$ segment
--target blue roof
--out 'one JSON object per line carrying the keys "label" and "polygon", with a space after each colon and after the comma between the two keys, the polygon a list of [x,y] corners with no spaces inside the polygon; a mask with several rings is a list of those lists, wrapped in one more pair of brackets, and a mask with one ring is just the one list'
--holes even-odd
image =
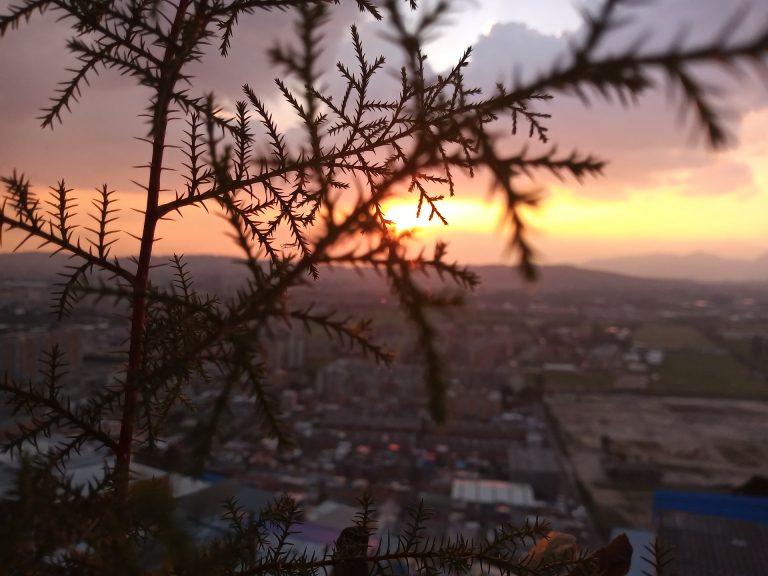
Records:
{"label": "blue roof", "polygon": [[207,482],[214,483],[220,481],[226,477],[218,473],[210,472],[204,472],[200,477],[200,479]]}
{"label": "blue roof", "polygon": [[740,520],[762,524],[768,524],[768,498],[726,494],[669,490],[659,490],[654,493],[654,516],[664,510],[673,510],[711,516]]}

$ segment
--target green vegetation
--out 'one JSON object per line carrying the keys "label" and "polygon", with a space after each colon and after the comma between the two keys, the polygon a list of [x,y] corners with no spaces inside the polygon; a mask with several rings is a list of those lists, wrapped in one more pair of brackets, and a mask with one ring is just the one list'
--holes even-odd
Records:
{"label": "green vegetation", "polygon": [[652,390],[673,394],[692,394],[738,396],[768,398],[768,385],[755,376],[746,368],[725,352],[713,353],[690,350],[671,350],[666,353],[664,362],[659,373],[659,379],[651,382]]}
{"label": "green vegetation", "polygon": [[714,344],[696,329],[686,325],[650,323],[643,325],[636,330],[633,335],[635,341],[653,347],[678,349],[680,348],[711,351],[715,349]]}
{"label": "green vegetation", "polygon": [[750,338],[735,338],[731,339],[723,338],[721,344],[741,362],[764,375],[768,375],[768,352],[761,340],[757,340]]}
{"label": "green vegetation", "polygon": [[614,378],[612,374],[605,372],[578,372],[550,371],[545,374],[545,387],[548,392],[556,392],[560,389],[573,389],[575,388],[587,390],[604,389],[609,388],[613,385]]}

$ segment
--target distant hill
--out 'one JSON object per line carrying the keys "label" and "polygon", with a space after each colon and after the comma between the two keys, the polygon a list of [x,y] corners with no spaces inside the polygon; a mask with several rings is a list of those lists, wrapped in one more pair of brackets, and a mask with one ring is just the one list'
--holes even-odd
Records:
{"label": "distant hill", "polygon": [[[52,255],[38,252],[24,252],[20,253],[0,253],[0,280],[49,281],[54,281],[59,273],[67,271],[67,266],[81,263],[76,259],[70,259],[61,253]],[[195,273],[202,276],[219,277],[235,277],[244,273],[243,267],[230,257],[208,256],[188,256],[184,259]],[[167,264],[170,260],[170,256],[159,256],[154,258],[153,265]],[[121,263],[129,269],[134,267],[127,259],[120,259]],[[171,270],[168,266],[168,275],[170,279]],[[161,278],[165,275],[159,272]]]}
{"label": "distant hill", "polygon": [[631,293],[664,290],[685,289],[697,287],[698,283],[676,281],[652,278],[640,278],[609,272],[590,270],[574,266],[561,265],[540,266],[538,279],[533,283],[526,283],[514,267],[494,266],[480,266],[473,268],[481,277],[480,291],[488,291],[523,290],[544,293],[559,293],[563,292],[578,293]]}
{"label": "distant hill", "polygon": [[652,254],[591,260],[581,265],[585,269],[596,270],[647,278],[658,278],[699,281],[704,282],[768,282],[768,253],[754,259],[737,259],[725,258],[708,253],[699,252],[686,255]]}
{"label": "distant hill", "polygon": [[[736,279],[729,283],[717,282],[704,283],[695,281],[696,276],[679,274],[683,279],[640,278],[624,274],[570,266],[543,266],[539,269],[540,278],[533,284],[525,282],[514,266],[470,266],[482,280],[477,292],[483,293],[526,292],[545,294],[571,293],[637,296],[662,292],[715,292],[736,283]],[[16,254],[0,254],[0,280],[52,282],[56,280],[56,273],[64,271],[67,265],[75,262],[62,255],[51,255],[29,252]],[[193,255],[185,258],[194,279],[206,290],[234,287],[245,277],[245,269],[234,257]],[[348,268],[334,267],[321,270],[320,281],[312,286],[324,291],[343,293],[354,292],[364,293],[386,291],[386,281],[373,270],[353,270]],[[435,273],[420,281],[430,288],[454,287],[449,283],[443,284]],[[155,269],[155,280],[161,283],[170,282],[172,272],[170,267]],[[768,282],[768,273],[761,277],[756,274],[746,279],[751,283],[757,281]],[[160,256],[155,259],[156,264],[168,263],[168,257]],[[768,267],[768,256],[764,260],[764,269]]]}
{"label": "distant hill", "polygon": [[20,253],[0,253],[0,281],[49,281],[55,278],[57,272],[64,270],[68,261],[65,256],[60,255],[49,256],[48,254],[33,252],[24,252]]}

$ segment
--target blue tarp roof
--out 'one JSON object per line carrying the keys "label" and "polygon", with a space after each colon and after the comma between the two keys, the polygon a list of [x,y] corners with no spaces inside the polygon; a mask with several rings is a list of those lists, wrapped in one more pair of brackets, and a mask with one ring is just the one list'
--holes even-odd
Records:
{"label": "blue tarp roof", "polygon": [[734,495],[729,494],[666,490],[659,490],[654,493],[654,516],[664,510],[673,510],[711,516],[734,519],[763,524],[768,524],[768,498]]}

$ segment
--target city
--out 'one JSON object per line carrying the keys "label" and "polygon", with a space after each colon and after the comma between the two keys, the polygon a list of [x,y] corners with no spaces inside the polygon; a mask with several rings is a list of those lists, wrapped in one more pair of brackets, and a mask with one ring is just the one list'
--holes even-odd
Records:
{"label": "city", "polygon": [[0,0],[0,502],[0,574],[336,576],[763,576],[768,565],[768,267],[766,144],[768,119],[768,1],[515,0]]}
{"label": "city", "polygon": [[[267,327],[263,338],[264,375],[296,442],[286,450],[262,433],[253,399],[245,390],[234,391],[219,420],[223,425],[211,442],[204,434],[223,381],[197,381],[187,401],[195,410],[175,409],[153,447],[137,454],[136,475],[169,476],[188,530],[203,540],[225,530],[221,517],[224,499],[235,498],[254,513],[279,494],[289,494],[303,505],[306,519],[295,541],[321,552],[353,518],[359,497],[370,494],[379,511],[378,538],[402,530],[409,510],[421,503],[431,511],[433,535],[458,534],[477,539],[504,522],[519,523],[541,519],[593,549],[620,531],[629,531],[642,541],[660,528],[659,491],[765,496],[768,461],[764,440],[768,435],[768,351],[765,347],[768,300],[761,284],[721,284],[641,279],[568,267],[544,267],[539,283],[525,284],[511,267],[477,267],[482,283],[460,306],[433,317],[449,387],[447,424],[437,426],[429,416],[423,370],[413,333],[376,275],[338,268],[324,270],[316,289],[296,288],[288,297],[288,305],[300,308],[311,302],[322,312],[343,308],[345,314],[370,319],[374,338],[395,356],[390,366],[378,364],[347,343],[287,322]],[[0,281],[0,368],[12,378],[35,380],[42,355],[55,344],[62,349],[68,362],[67,386],[76,402],[120,377],[125,327],[120,308],[105,299],[79,306],[68,320],[53,325],[50,312],[52,271],[59,262],[39,253],[6,257]],[[189,261],[198,290],[225,293],[237,285],[240,266],[227,258],[190,257]],[[83,451],[68,463],[66,473],[84,485],[102,473],[104,457]],[[6,454],[0,469],[3,494],[12,492],[16,462]],[[765,526],[755,524],[750,536],[753,555],[764,554]],[[4,428],[13,429],[14,416],[4,413]]]}

